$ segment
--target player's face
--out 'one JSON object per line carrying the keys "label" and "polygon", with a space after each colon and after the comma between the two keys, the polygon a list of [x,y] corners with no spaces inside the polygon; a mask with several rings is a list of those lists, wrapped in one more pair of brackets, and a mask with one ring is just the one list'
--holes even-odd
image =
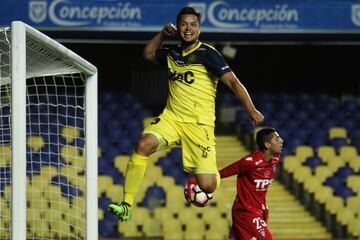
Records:
{"label": "player's face", "polygon": [[282,148],[283,146],[283,142],[284,142],[282,138],[281,138],[277,132],[275,132],[274,131],[273,136],[270,142],[270,147],[269,149],[272,153],[277,154],[281,153]]}
{"label": "player's face", "polygon": [[178,24],[178,33],[181,40],[183,44],[187,45],[191,45],[197,41],[200,34],[200,24],[198,20],[197,16],[190,14],[186,14],[182,15]]}

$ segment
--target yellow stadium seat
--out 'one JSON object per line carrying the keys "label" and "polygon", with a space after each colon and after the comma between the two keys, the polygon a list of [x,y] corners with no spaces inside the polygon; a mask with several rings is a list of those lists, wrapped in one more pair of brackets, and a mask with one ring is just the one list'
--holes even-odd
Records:
{"label": "yellow stadium seat", "polygon": [[59,173],[58,168],[54,166],[50,165],[46,165],[48,166],[42,166],[41,168],[40,175],[43,179],[43,181],[47,181],[52,179],[51,178],[58,175]]}
{"label": "yellow stadium seat", "polygon": [[77,196],[79,197],[74,197],[72,200],[72,208],[77,209],[86,209],[86,201],[84,197]]}
{"label": "yellow stadium seat", "polygon": [[185,207],[180,211],[178,211],[178,218],[182,224],[186,224],[194,219],[199,219],[198,215],[196,211],[192,211],[195,209],[188,207],[190,208],[185,208]]}
{"label": "yellow stadium seat", "polygon": [[348,159],[350,160],[348,162],[350,167],[353,168],[354,171],[356,172],[360,172],[360,156],[354,156]]}
{"label": "yellow stadium seat", "polygon": [[103,220],[104,218],[104,214],[103,210],[99,208],[98,211],[98,220]]}
{"label": "yellow stadium seat", "polygon": [[311,176],[307,177],[304,181],[304,190],[308,191],[310,193],[314,193],[317,188],[323,184],[318,180],[319,179],[315,176]]}
{"label": "yellow stadium seat", "polygon": [[293,173],[295,169],[301,166],[301,162],[297,157],[293,156],[285,156],[284,161],[283,159],[284,165],[284,170],[285,170],[290,173]]}
{"label": "yellow stadium seat", "polygon": [[74,146],[69,145],[62,147],[60,150],[60,156],[64,159],[67,164],[72,164],[73,166],[76,161],[76,158],[80,158],[81,156],[80,149]]}
{"label": "yellow stadium seat", "polygon": [[346,207],[354,212],[358,212],[360,209],[360,196],[349,196],[346,201]]}
{"label": "yellow stadium seat", "polygon": [[360,196],[360,176],[358,175],[352,175],[348,176],[348,177],[346,181],[347,186],[350,188]]}
{"label": "yellow stadium seat", "polygon": [[331,213],[332,214],[338,213],[337,212],[338,210],[344,207],[344,202],[342,198],[337,196],[333,196],[335,197],[331,197],[325,200],[325,209]]}
{"label": "yellow stadium seat", "polygon": [[318,166],[315,170],[315,175],[319,182],[324,183],[327,177],[328,177],[333,175],[333,171],[327,166]]}
{"label": "yellow stadium seat", "polygon": [[341,127],[333,127],[329,129],[329,139],[332,139],[337,137],[342,138],[347,138],[347,130],[345,128]]}
{"label": "yellow stadium seat", "polygon": [[314,195],[314,199],[320,203],[323,204],[327,201],[326,200],[332,197],[333,197],[333,191],[331,187],[325,186],[320,186],[315,190]]}
{"label": "yellow stadium seat", "polygon": [[356,157],[358,156],[357,149],[353,146],[341,146],[339,150],[339,154],[341,158],[342,157],[347,163],[352,157]]}
{"label": "yellow stadium seat", "polygon": [[144,236],[147,237],[159,237],[163,235],[162,222],[161,220],[152,218],[152,219],[149,220],[144,222],[143,224],[143,228]]}
{"label": "yellow stadium seat", "polygon": [[347,225],[347,229],[350,234],[355,237],[360,237],[360,218],[356,218],[358,219],[353,219],[349,221]]}
{"label": "yellow stadium seat", "polygon": [[98,178],[98,196],[101,196],[101,194],[105,194],[107,188],[113,185],[113,181],[112,177],[111,177],[107,175],[99,175]]}
{"label": "yellow stadium seat", "polygon": [[49,185],[49,186],[44,189],[43,188],[43,193],[44,199],[51,201],[56,201],[60,198],[62,197],[61,192],[61,190],[59,186],[53,185]]}
{"label": "yellow stadium seat", "polygon": [[308,178],[313,175],[312,174],[311,168],[306,166],[299,166],[301,167],[297,167],[294,172],[294,178],[297,182],[302,183],[304,182],[306,178]]}
{"label": "yellow stadium seat", "polygon": [[5,167],[10,165],[11,157],[11,149],[9,145],[0,145],[0,167]]}
{"label": "yellow stadium seat", "polygon": [[355,215],[353,211],[349,209],[344,207],[345,208],[338,209],[337,214],[336,212],[336,217],[337,221],[343,225],[347,225],[351,220],[355,219]]}
{"label": "yellow stadium seat", "polygon": [[42,212],[43,218],[43,220],[47,222],[54,222],[61,221],[62,217],[62,213],[57,209],[53,208],[48,208],[50,209],[46,209]]}
{"label": "yellow stadium seat", "polygon": [[221,210],[216,207],[206,207],[208,208],[203,210],[205,211],[202,211],[202,218],[204,219],[205,223],[209,224],[213,222],[214,220],[219,221],[222,219],[222,214]]}
{"label": "yellow stadium seat", "polygon": [[123,186],[121,185],[115,184],[106,188],[105,195],[113,201],[111,202],[121,202],[123,198]]}
{"label": "yellow stadium seat", "polygon": [[52,238],[59,239],[67,239],[65,238],[71,239],[72,234],[73,235],[70,229],[70,224],[62,221],[52,221],[50,224]]}
{"label": "yellow stadium seat", "polygon": [[68,143],[69,144],[73,142],[76,137],[77,139],[80,135],[80,130],[78,128],[70,126],[66,126],[61,129],[61,135],[64,139],[65,137],[66,143]]}
{"label": "yellow stadium seat", "polygon": [[301,163],[305,162],[306,158],[314,156],[314,151],[312,147],[310,146],[303,145],[301,146],[296,147],[295,152],[295,156],[299,159]]}
{"label": "yellow stadium seat", "polygon": [[339,156],[333,156],[328,159],[327,166],[334,172],[335,172],[341,167],[345,166],[346,164],[345,160]]}
{"label": "yellow stadium seat", "polygon": [[39,151],[45,144],[45,142],[42,136],[38,136],[32,135],[28,137],[27,141],[27,145],[31,147],[33,151],[38,152],[39,152]]}
{"label": "yellow stadium seat", "polygon": [[205,238],[209,240],[213,240],[217,239],[221,240],[222,239],[227,239],[227,237],[230,231],[230,226],[227,220],[228,219],[220,218],[218,219],[212,219],[208,221],[209,226],[209,230],[207,231],[206,232]]}
{"label": "yellow stadium seat", "polygon": [[163,223],[163,236],[164,240],[176,240],[183,239],[184,233],[182,230],[182,225],[180,221],[176,219],[170,218],[168,219],[166,219]]}
{"label": "yellow stadium seat", "polygon": [[119,171],[120,172],[124,175],[125,175],[127,164],[129,157],[130,156],[124,155],[118,155],[115,157],[114,164],[115,166]]}
{"label": "yellow stadium seat", "polygon": [[205,222],[201,219],[192,219],[192,220],[187,222],[185,225],[185,234],[184,232],[185,239],[202,240],[205,234]]}
{"label": "yellow stadium seat", "polygon": [[144,181],[151,182],[149,183],[155,184],[157,180],[163,176],[163,173],[161,168],[157,166],[152,166],[148,168],[145,174]]}
{"label": "yellow stadium seat", "polygon": [[334,157],[336,156],[336,152],[334,147],[326,145],[322,145],[324,146],[319,146],[317,150],[318,154],[317,154],[323,161],[323,162],[327,163],[329,159],[329,158]]}
{"label": "yellow stadium seat", "polygon": [[167,176],[163,176],[161,177],[156,180],[156,184],[159,186],[160,186],[166,191],[171,188],[175,186],[175,181],[173,177]]}

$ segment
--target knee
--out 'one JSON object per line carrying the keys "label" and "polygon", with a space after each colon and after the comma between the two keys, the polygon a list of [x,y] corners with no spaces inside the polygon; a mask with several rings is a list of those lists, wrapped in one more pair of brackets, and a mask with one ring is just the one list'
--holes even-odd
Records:
{"label": "knee", "polygon": [[158,143],[157,144],[157,140],[154,135],[148,134],[146,134],[142,136],[141,137],[137,143],[136,152],[139,154],[144,156],[148,156],[152,154],[152,153],[156,151]]}
{"label": "knee", "polygon": [[216,176],[213,174],[205,174],[205,177],[204,174],[199,174],[201,175],[196,175],[196,179],[197,183],[202,191],[206,193],[212,193],[215,191],[216,187]]}

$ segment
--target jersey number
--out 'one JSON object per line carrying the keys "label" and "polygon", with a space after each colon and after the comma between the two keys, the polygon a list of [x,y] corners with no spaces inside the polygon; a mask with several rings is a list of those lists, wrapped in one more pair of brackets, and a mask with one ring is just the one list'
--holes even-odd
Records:
{"label": "jersey number", "polygon": [[260,229],[267,226],[265,221],[259,217],[258,218],[254,218],[253,220],[254,221],[252,222],[256,224],[256,228],[259,229]]}

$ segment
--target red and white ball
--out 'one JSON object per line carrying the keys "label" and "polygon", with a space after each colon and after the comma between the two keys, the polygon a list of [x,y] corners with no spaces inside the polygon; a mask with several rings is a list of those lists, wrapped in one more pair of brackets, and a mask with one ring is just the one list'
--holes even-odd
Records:
{"label": "red and white ball", "polygon": [[185,198],[187,202],[192,204],[195,206],[199,207],[203,207],[207,206],[212,198],[212,194],[208,194],[202,191],[196,182],[195,177],[191,177],[187,182],[185,186],[184,191]]}

